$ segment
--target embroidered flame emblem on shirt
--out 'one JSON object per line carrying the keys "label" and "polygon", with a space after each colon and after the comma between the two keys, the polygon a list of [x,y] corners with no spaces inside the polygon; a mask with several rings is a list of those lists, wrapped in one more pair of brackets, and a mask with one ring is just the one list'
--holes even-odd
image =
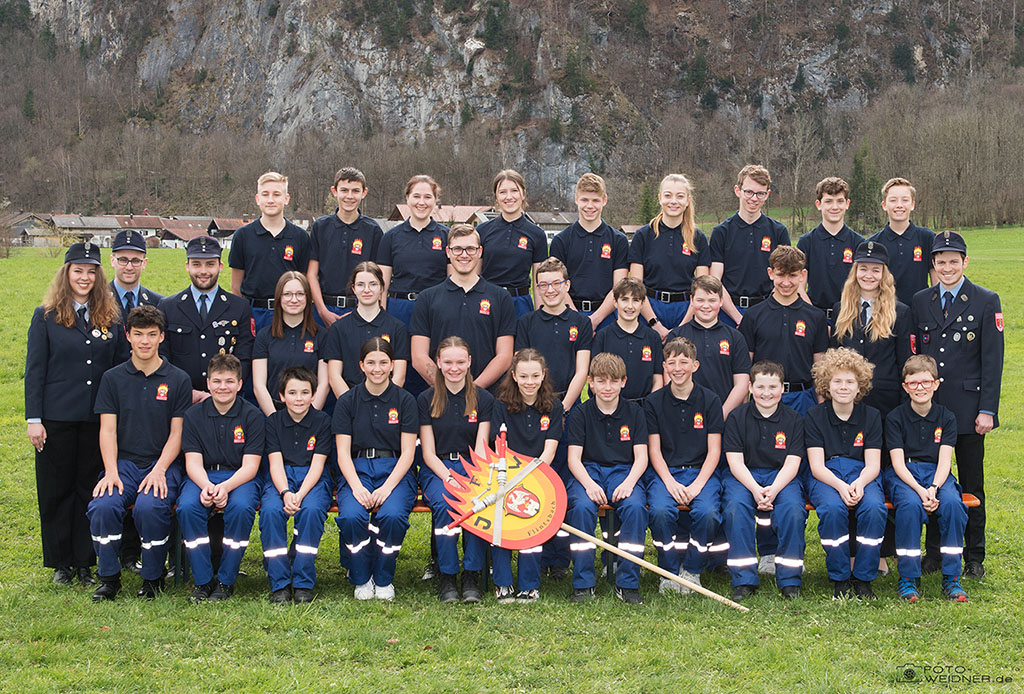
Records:
{"label": "embroidered flame emblem on shirt", "polygon": [[468,422],[473,423],[477,423],[477,410],[473,409],[467,415]]}
{"label": "embroidered flame emblem on shirt", "polygon": [[156,400],[162,401],[166,401],[168,397],[169,388],[167,383],[161,383],[158,387],[156,393]]}
{"label": "embroidered flame emblem on shirt", "polygon": [[922,248],[919,246],[915,246],[913,253],[913,259],[916,263],[922,261]]}
{"label": "embroidered flame emblem on shirt", "polygon": [[795,330],[794,334],[797,336],[804,337],[806,330],[806,323],[802,320],[798,320],[795,325]]}
{"label": "embroidered flame emblem on shirt", "polygon": [[244,431],[241,425],[234,427],[233,434],[233,439],[234,443],[244,443],[245,441]]}
{"label": "embroidered flame emblem on shirt", "polygon": [[863,441],[864,437],[863,436],[863,432],[858,432],[853,443],[853,446],[858,447],[863,447],[864,443]]}
{"label": "embroidered flame emblem on shirt", "polygon": [[440,236],[434,236],[431,243],[432,250],[441,250],[442,246],[442,242]]}
{"label": "embroidered flame emblem on shirt", "polygon": [[630,431],[628,425],[624,425],[620,427],[620,441],[630,441]]}
{"label": "embroidered flame emblem on shirt", "polygon": [[941,440],[943,431],[942,427],[936,427],[934,431],[934,443],[941,443]]}
{"label": "embroidered flame emblem on shirt", "polygon": [[853,259],[853,251],[849,248],[845,248],[843,252],[843,263],[852,263]]}
{"label": "embroidered flame emblem on shirt", "polygon": [[520,236],[518,243],[518,248],[524,250],[528,248],[528,238],[525,236]]}
{"label": "embroidered flame emblem on shirt", "polygon": [[308,340],[304,342],[304,353],[313,353],[314,349],[314,345],[313,341]]}
{"label": "embroidered flame emblem on shirt", "polygon": [[399,416],[397,408],[391,408],[388,412],[388,424],[397,424],[399,420]]}
{"label": "embroidered flame emblem on shirt", "polygon": [[687,256],[691,255],[691,251],[687,243],[684,242],[682,245],[681,251],[683,255],[687,255]]}
{"label": "embroidered flame emblem on shirt", "polygon": [[576,326],[572,326],[569,330],[569,341],[574,343],[577,339],[579,330]]}
{"label": "embroidered flame emblem on shirt", "polygon": [[491,305],[489,299],[481,299],[479,306],[479,313],[482,315],[490,315],[490,307]]}
{"label": "embroidered flame emblem on shirt", "polygon": [[724,355],[728,356],[730,353],[730,343],[726,340],[722,339],[719,343],[720,355]]}
{"label": "embroidered flame emblem on shirt", "polygon": [[284,259],[289,261],[293,260],[294,252],[293,246],[287,245],[284,250],[284,256],[283,254]]}
{"label": "embroidered flame emblem on shirt", "polygon": [[693,429],[704,429],[704,419],[702,413],[698,412],[699,413],[695,413],[693,420]]}
{"label": "embroidered flame emblem on shirt", "polygon": [[386,333],[381,335],[381,339],[382,339],[390,343],[391,339],[389,334]]}
{"label": "embroidered flame emblem on shirt", "polygon": [[761,251],[767,252],[771,252],[771,240],[769,236],[763,236],[761,244]]}
{"label": "embroidered flame emblem on shirt", "polygon": [[786,436],[785,432],[780,431],[775,434],[775,449],[786,449]]}
{"label": "embroidered flame emblem on shirt", "polygon": [[361,255],[363,244],[362,240],[358,238],[353,240],[351,250],[351,254]]}
{"label": "embroidered flame emblem on shirt", "polygon": [[316,444],[316,436],[310,436],[307,442],[306,451],[314,451]]}
{"label": "embroidered flame emblem on shirt", "polygon": [[648,362],[652,360],[652,351],[650,346],[644,346],[642,349],[642,361]]}
{"label": "embroidered flame emblem on shirt", "polygon": [[601,258],[606,259],[611,257],[611,244],[603,244],[601,250]]}
{"label": "embroidered flame emblem on shirt", "polygon": [[541,417],[540,422],[540,431],[548,431],[550,424],[550,417],[545,415]]}

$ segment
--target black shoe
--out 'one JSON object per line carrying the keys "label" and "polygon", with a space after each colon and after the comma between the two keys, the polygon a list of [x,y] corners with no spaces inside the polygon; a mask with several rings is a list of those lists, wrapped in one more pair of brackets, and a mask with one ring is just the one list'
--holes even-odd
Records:
{"label": "black shoe", "polygon": [[215,589],[210,594],[209,599],[211,602],[218,601],[225,601],[233,595],[233,585],[228,585],[218,582]]}
{"label": "black shoe", "polygon": [[758,586],[754,585],[739,585],[732,589],[732,600],[735,602],[741,602],[752,595],[757,591]]}
{"label": "black shoe", "polygon": [[78,579],[83,586],[97,585],[97,581],[93,574],[91,567],[79,567],[75,569],[75,573]]}
{"label": "black shoe", "polygon": [[311,603],[314,599],[314,590],[307,588],[296,588],[293,592],[293,600],[295,604],[306,604]]}
{"label": "black shoe", "polygon": [[475,571],[463,571],[461,581],[462,603],[479,603],[482,599],[482,594],[479,586],[480,580],[479,572]]}
{"label": "black shoe", "polygon": [[269,599],[272,604],[284,604],[292,602],[292,594],[291,587],[289,586],[272,592]]}
{"label": "black shoe", "polygon": [[59,567],[54,570],[53,583],[66,586],[72,585],[74,573],[70,567]]}
{"label": "black shoe", "polygon": [[110,577],[100,577],[99,586],[94,592],[91,599],[95,602],[113,601],[119,591],[121,584],[119,575]]}
{"label": "black shoe", "polygon": [[623,588],[616,585],[615,592],[615,597],[627,604],[639,605],[643,602],[639,590],[635,588]]}
{"label": "black shoe", "polygon": [[203,602],[208,600],[218,584],[215,580],[211,580],[209,583],[196,586],[195,587],[189,598],[190,602],[195,603]]}
{"label": "black shoe", "polygon": [[141,575],[142,567],[140,558],[136,556],[125,558],[121,560],[122,569],[126,569],[138,575]]}
{"label": "black shoe", "polygon": [[982,563],[978,561],[967,561],[964,568],[963,577],[967,578],[976,579],[984,578],[986,572]]}
{"label": "black shoe", "polygon": [[793,585],[781,587],[780,591],[783,597],[788,600],[794,600],[800,596],[800,587]]}
{"label": "black shoe", "polygon": [[838,599],[849,599],[853,597],[851,581],[849,580],[839,580],[834,582],[833,600]]}
{"label": "black shoe", "polygon": [[556,581],[564,580],[568,577],[569,573],[568,567],[562,566],[549,566],[547,570],[548,577]]}
{"label": "black shoe", "polygon": [[928,574],[937,572],[941,567],[942,562],[941,558],[930,554],[925,556],[922,562],[922,567],[921,569],[923,574]]}
{"label": "black shoe", "polygon": [[427,581],[432,579],[439,575],[439,570],[436,561],[431,560],[426,566],[422,575],[421,580]]}
{"label": "black shoe", "polygon": [[438,597],[441,603],[453,603],[459,601],[459,592],[457,586],[457,576],[450,574],[440,574]]}
{"label": "black shoe", "polygon": [[165,585],[163,577],[154,580],[144,579],[141,587],[136,596],[137,598],[146,599],[155,599],[158,594],[164,591]]}
{"label": "black shoe", "polygon": [[876,596],[873,592],[870,581],[865,581],[854,578],[852,582],[854,596],[860,600],[875,600]]}
{"label": "black shoe", "polygon": [[594,588],[584,588],[574,589],[570,597],[570,603],[582,603],[590,601],[594,598]]}

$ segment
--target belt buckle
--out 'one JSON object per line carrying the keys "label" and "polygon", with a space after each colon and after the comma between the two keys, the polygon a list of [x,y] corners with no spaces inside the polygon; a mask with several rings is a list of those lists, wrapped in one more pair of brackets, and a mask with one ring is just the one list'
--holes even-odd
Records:
{"label": "belt buckle", "polygon": [[659,294],[658,300],[664,303],[671,303],[671,292],[666,291],[662,291],[657,293]]}
{"label": "belt buckle", "polygon": [[580,311],[591,311],[596,310],[592,307],[593,302],[589,300],[580,300]]}
{"label": "belt buckle", "polygon": [[418,297],[418,292],[409,292],[407,296],[408,298],[407,300],[415,301]]}
{"label": "belt buckle", "polygon": [[783,392],[786,393],[790,393],[792,384],[791,382],[786,381],[784,382],[783,383]]}
{"label": "belt buckle", "polygon": [[266,300],[267,304],[267,309],[272,310],[274,309],[275,304],[275,300],[272,298]]}
{"label": "belt buckle", "polygon": [[750,304],[749,303],[749,297],[745,296],[740,296],[739,301],[738,308],[749,308]]}

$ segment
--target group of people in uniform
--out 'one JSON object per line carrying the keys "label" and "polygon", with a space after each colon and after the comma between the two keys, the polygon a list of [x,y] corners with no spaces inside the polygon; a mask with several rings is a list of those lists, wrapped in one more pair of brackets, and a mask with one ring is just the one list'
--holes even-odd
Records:
{"label": "group of people in uniform", "polygon": [[[256,184],[260,217],[235,232],[229,254],[231,293],[219,287],[223,250],[217,238],[197,236],[185,247],[189,287],[165,298],[140,283],[147,260],[145,239],[132,229],[116,235],[109,258],[116,277],[107,285],[99,247],[87,242],[71,246],[28,330],[24,411],[36,461],[43,558],[58,583],[95,585],[95,601],[115,599],[124,567],[141,573],[140,598],[161,592],[175,513],[194,578],[193,602],[230,598],[257,513],[272,602],[304,603],[314,599],[315,562],[329,509],[336,499],[342,558],[357,599],[393,600],[396,563],[419,493],[431,509],[439,600],[479,602],[488,545],[454,527],[444,495],[471,449],[482,456],[504,428],[510,450],[550,463],[567,485],[569,524],[591,532],[603,507],[615,508],[617,546],[642,557],[649,527],[660,566],[697,585],[704,571],[728,570],[735,600],[746,599],[769,573],[787,599],[799,595],[804,564],[806,502],[814,505],[835,597],[875,598],[871,584],[896,556],[901,598],[919,600],[921,572],[941,570],[946,597],[967,600],[961,577],[981,578],[985,573],[984,436],[997,425],[1004,327],[998,296],[963,276],[969,261],[964,237],[912,224],[916,192],[908,180],[893,178],[881,190],[887,225],[866,242],[845,224],[850,188],[841,178],[827,177],[815,187],[822,223],[791,246],[787,228],[761,211],[772,191],[769,171],[751,164],[736,176],[737,212],[706,235],[696,227],[694,191],[684,174],[666,175],[659,188],[660,213],[629,240],[601,218],[608,197],[601,177],[585,173],[574,189],[579,219],[551,240],[526,217],[526,181],[514,170],[499,171],[492,184],[498,216],[476,227],[434,222],[440,187],[427,175],[413,176],[404,188],[410,217],[386,234],[360,210],[368,185],[360,170],[343,167],[330,187],[338,210],[315,221],[309,234],[286,219],[287,177],[269,171]],[[596,587],[595,546],[560,533],[542,546],[520,551],[514,576],[511,551],[491,547],[496,601],[535,601],[544,575],[572,578],[571,601],[587,601]],[[642,603],[636,565],[602,556],[620,600]],[[966,509],[960,490],[978,497],[978,507]],[[661,592],[688,588],[662,579]],[[929,528],[922,559],[921,529]]]}

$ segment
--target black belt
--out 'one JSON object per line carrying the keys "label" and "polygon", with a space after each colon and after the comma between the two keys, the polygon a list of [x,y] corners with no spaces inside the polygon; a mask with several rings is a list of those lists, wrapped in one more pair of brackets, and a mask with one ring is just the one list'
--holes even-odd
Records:
{"label": "black belt", "polygon": [[833,311],[834,309],[830,308],[816,307],[825,313],[826,319],[830,322],[832,321]]}
{"label": "black belt", "polygon": [[671,303],[684,301],[688,301],[690,298],[690,293],[685,291],[679,292],[672,292],[653,289],[648,288],[646,291],[648,297],[653,298],[664,303]]}
{"label": "black belt", "polygon": [[528,287],[501,287],[504,289],[513,297],[529,296],[530,292],[530,288]]}
{"label": "black belt", "polygon": [[353,458],[365,458],[369,459],[382,458],[397,458],[398,454],[395,450],[387,449],[368,448],[357,450],[353,456]]}
{"label": "black belt", "polygon": [[268,309],[273,309],[275,302],[273,298],[268,299],[250,299],[251,306],[255,308]]}
{"label": "black belt", "polygon": [[740,296],[736,298],[739,300],[735,302],[735,305],[740,308],[748,308],[758,304],[767,299],[767,296]]}
{"label": "black belt", "polygon": [[232,466],[217,464],[205,464],[204,466],[205,470],[210,471],[219,471],[223,470],[232,471],[236,471],[240,468]]}
{"label": "black belt", "polygon": [[589,300],[575,297],[571,297],[578,311],[582,311],[591,312],[596,311],[603,301],[603,299],[595,300]]}
{"label": "black belt", "polygon": [[438,457],[442,460],[459,461],[461,457],[461,454],[457,452],[449,452],[451,453],[441,454]]}
{"label": "black belt", "polygon": [[812,389],[814,385],[813,382],[783,382],[783,393],[798,392]]}
{"label": "black belt", "polygon": [[396,298],[405,300],[414,301],[417,299],[419,292],[405,292],[389,291],[387,295],[391,298]]}
{"label": "black belt", "polygon": [[355,307],[358,303],[356,298],[353,296],[347,296],[341,295],[337,296],[333,295],[323,295],[323,300],[325,305],[340,308],[344,308]]}

